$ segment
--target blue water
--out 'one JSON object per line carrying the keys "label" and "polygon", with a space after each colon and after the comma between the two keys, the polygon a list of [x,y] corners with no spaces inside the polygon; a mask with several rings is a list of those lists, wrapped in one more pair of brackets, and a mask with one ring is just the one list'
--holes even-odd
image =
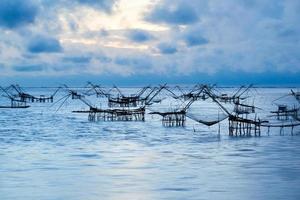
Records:
{"label": "blue water", "polygon": [[[188,120],[186,128],[166,128],[162,127],[158,117],[146,116],[146,122],[88,122],[86,115],[75,114],[70,111],[84,106],[78,102],[70,101],[58,111],[47,104],[37,104],[26,110],[0,110],[0,200],[87,200],[110,199],[181,199],[250,199],[300,199],[300,141],[299,132],[297,128],[292,136],[290,131],[285,131],[282,136],[276,129],[272,129],[269,135],[265,133],[261,137],[239,138],[232,138],[228,136],[227,121],[222,122],[218,135],[218,125],[210,128]],[[256,100],[262,105],[270,106],[264,99],[272,99],[285,93],[289,89],[262,89]]]}

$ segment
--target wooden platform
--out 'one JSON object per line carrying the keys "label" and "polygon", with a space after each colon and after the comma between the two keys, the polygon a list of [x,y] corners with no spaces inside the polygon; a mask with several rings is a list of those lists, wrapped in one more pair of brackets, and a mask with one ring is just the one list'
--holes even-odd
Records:
{"label": "wooden platform", "polygon": [[152,112],[148,114],[157,114],[163,117],[162,120],[162,125],[166,127],[184,127],[185,125],[186,117],[186,113],[183,109],[182,111],[172,112],[163,112],[165,113],[157,112]]}
{"label": "wooden platform", "polygon": [[236,116],[229,116],[229,136],[261,136],[261,124],[264,122],[259,119],[255,120],[247,119]]}
{"label": "wooden platform", "polygon": [[145,108],[140,108],[136,109],[93,109],[86,111],[72,111],[75,113],[88,113],[88,120],[91,121],[145,121]]}

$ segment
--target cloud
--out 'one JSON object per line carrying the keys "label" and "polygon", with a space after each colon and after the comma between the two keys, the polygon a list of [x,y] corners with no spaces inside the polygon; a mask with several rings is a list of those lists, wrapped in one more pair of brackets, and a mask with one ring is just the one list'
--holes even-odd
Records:
{"label": "cloud", "polygon": [[91,59],[91,57],[87,56],[74,56],[70,57],[65,57],[63,58],[63,62],[67,62],[78,63],[84,64],[85,63],[89,63]]}
{"label": "cloud", "polygon": [[[27,1],[13,0],[0,0],[0,61],[5,64],[2,74],[19,74],[29,75],[30,70],[39,70],[38,64],[44,67],[40,74],[63,75],[99,74],[130,76],[143,74],[145,76],[153,74],[192,75],[199,73],[211,75],[220,73],[225,70],[229,73],[258,73],[262,74],[275,73],[300,73],[300,29],[298,25],[300,17],[300,1],[288,0],[275,2],[271,0],[164,0],[137,3],[126,0],[73,0],[31,0]],[[4,5],[9,5],[15,9],[9,9]],[[20,14],[6,14],[15,12]]]}
{"label": "cloud", "polygon": [[34,23],[39,10],[38,6],[34,0],[25,0],[27,1],[21,0],[1,0],[0,3],[0,26],[11,29],[30,24]]}
{"label": "cloud", "polygon": [[111,12],[113,7],[117,1],[118,0],[74,0],[83,5],[84,5],[101,10],[106,12],[109,13]]}
{"label": "cloud", "polygon": [[157,48],[159,49],[160,53],[165,54],[173,54],[177,52],[177,47],[174,45],[170,43],[161,43],[159,44],[158,44]]}
{"label": "cloud", "polygon": [[199,16],[193,5],[185,1],[161,1],[163,2],[159,4],[146,16],[146,20],[156,23],[163,23],[177,25],[183,25],[192,24],[198,21],[199,20]]}
{"label": "cloud", "polygon": [[18,65],[11,67],[14,68],[12,69],[18,72],[37,72],[45,70],[43,69],[45,68],[40,65]]}
{"label": "cloud", "polygon": [[187,34],[183,37],[185,37],[184,40],[188,47],[189,46],[196,46],[208,44],[209,42],[206,38],[202,37],[198,32],[192,32]]}
{"label": "cloud", "polygon": [[32,37],[30,40],[27,48],[29,52],[34,53],[57,53],[62,51],[62,48],[60,42],[56,39],[51,37],[38,35],[40,36]]}
{"label": "cloud", "polygon": [[100,32],[100,36],[105,37],[109,36],[109,32],[107,30],[103,29],[101,29]]}
{"label": "cloud", "polygon": [[134,42],[140,42],[140,43],[148,41],[153,39],[154,38],[149,32],[142,30],[137,29],[133,30],[129,30],[127,35],[130,40]]}
{"label": "cloud", "polygon": [[151,59],[150,59],[147,57],[116,57],[114,61],[116,65],[127,66],[134,67],[138,70],[141,70],[143,68],[148,68],[152,67],[152,64]]}
{"label": "cloud", "polygon": [[3,63],[0,63],[0,71],[4,70],[5,66]]}
{"label": "cloud", "polygon": [[101,55],[101,54],[94,57],[102,63],[111,63],[112,62],[112,58],[108,57],[109,56]]}

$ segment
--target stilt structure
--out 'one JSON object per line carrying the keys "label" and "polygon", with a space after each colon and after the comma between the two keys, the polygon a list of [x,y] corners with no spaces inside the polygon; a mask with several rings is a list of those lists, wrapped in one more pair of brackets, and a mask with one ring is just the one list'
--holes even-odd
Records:
{"label": "stilt structure", "polygon": [[25,92],[24,91],[19,85],[12,85],[5,89],[9,94],[9,90],[15,90],[13,91],[17,93],[13,95],[16,100],[22,101],[20,102],[37,103],[53,103],[54,99],[54,97],[61,88],[60,87],[50,96],[41,95],[39,96],[34,96],[29,94]]}
{"label": "stilt structure", "polygon": [[10,101],[10,105],[1,105],[0,108],[5,108],[20,109],[27,108],[31,107],[26,103],[28,102],[17,99],[14,97],[3,88],[1,86],[0,89],[4,94],[3,96],[9,99]]}
{"label": "stilt structure", "polygon": [[208,97],[204,94],[199,94],[198,91],[204,86],[202,85],[196,85],[190,90],[192,91],[187,92],[183,90],[180,86],[175,86],[174,89],[178,90],[180,94],[176,94],[172,89],[173,88],[166,87],[165,89],[170,93],[172,98],[177,99],[181,99],[184,103],[184,101],[188,101],[192,99],[194,101],[200,100],[204,100]]}
{"label": "stilt structure", "polygon": [[99,85],[94,85],[93,83],[89,82],[88,83],[86,87],[90,88],[89,87],[91,88],[86,92],[83,94],[86,94],[90,96],[92,94],[96,94],[96,97],[99,98],[105,97],[107,98],[109,97],[109,93],[104,90],[103,87],[102,87]]}
{"label": "stilt structure", "polygon": [[299,114],[300,108],[295,108],[297,107],[292,108],[288,108],[287,105],[278,105],[278,107],[277,111],[271,111],[271,113],[275,115],[277,119],[277,120],[284,121],[290,119],[288,118],[292,118],[298,120],[299,118]]}
{"label": "stilt structure", "polygon": [[[188,102],[183,108],[168,112],[152,112],[148,114],[156,114],[162,116],[162,125],[166,127],[183,127],[185,126],[186,118],[186,114],[187,110],[192,104],[195,100],[195,98],[192,98],[191,100],[190,98]],[[200,96],[204,88],[204,87],[200,89],[196,95],[196,96]]]}
{"label": "stilt structure", "polygon": [[75,113],[88,113],[88,120],[93,122],[98,121],[145,121],[145,108],[133,109],[105,109],[91,108],[90,110],[86,111],[72,111]]}
{"label": "stilt structure", "polygon": [[255,107],[254,105],[250,105],[244,104],[238,102],[234,102],[234,112],[238,114],[238,115],[242,114],[246,114],[255,113]]}
{"label": "stilt structure", "polygon": [[[149,86],[143,88],[138,92],[135,94],[130,95],[132,96],[127,96],[123,95],[119,88],[115,86],[114,87],[119,93],[117,97],[111,97],[109,94],[108,99],[108,107],[122,107],[120,108],[129,107],[134,107],[145,106],[147,100],[150,96],[155,90],[155,88],[152,89]],[[142,95],[149,89],[150,89],[152,90],[150,92],[146,97],[142,97]]]}
{"label": "stilt structure", "polygon": [[207,90],[213,95],[214,95],[214,98],[219,101],[223,103],[229,103],[240,102],[240,100],[243,100],[247,97],[242,97],[242,95],[249,91],[253,86],[254,85],[249,85],[248,87],[244,86],[242,86],[231,96],[227,95],[229,94],[224,93],[220,95],[217,95],[212,93],[212,90]]}
{"label": "stilt structure", "polygon": [[70,89],[68,95],[67,95],[60,99],[59,101],[63,100],[63,103],[59,106],[59,110],[64,103],[65,103],[68,98],[76,99],[79,100],[89,107],[89,110],[85,110],[73,111],[73,113],[87,113],[88,115],[88,120],[91,121],[145,121],[145,107],[142,107],[134,109],[127,108],[119,109],[104,109],[98,108],[94,106],[81,94],[76,91]]}
{"label": "stilt structure", "polygon": [[[227,113],[228,117],[229,124],[228,129],[229,127],[229,136],[261,136],[261,127],[262,123],[268,123],[268,121],[262,121],[259,119],[248,119],[247,116],[248,112],[250,112],[254,111],[252,106],[248,106],[243,104],[237,104],[235,105],[239,107],[234,110],[239,111],[236,113],[231,113],[217,100],[216,95],[212,94],[210,90],[206,90],[207,95],[211,97],[213,101],[214,101],[219,105],[221,109]],[[246,114],[246,117],[241,117],[240,115],[242,114]],[[239,102],[239,100],[234,102]]]}
{"label": "stilt structure", "polygon": [[162,125],[165,127],[183,127],[185,126],[186,118],[186,111],[182,110],[181,111],[167,112],[159,113],[161,112],[152,112],[149,114],[157,114],[161,116],[162,116]]}
{"label": "stilt structure", "polygon": [[140,98],[136,96],[128,97],[121,97],[119,96],[115,98],[110,97],[109,99],[108,97],[108,107],[135,107],[145,105],[145,100]]}
{"label": "stilt structure", "polygon": [[260,119],[256,120],[252,120],[243,118],[241,118],[237,116],[230,115],[228,121],[229,119],[229,136],[261,136],[261,126],[262,122]]}

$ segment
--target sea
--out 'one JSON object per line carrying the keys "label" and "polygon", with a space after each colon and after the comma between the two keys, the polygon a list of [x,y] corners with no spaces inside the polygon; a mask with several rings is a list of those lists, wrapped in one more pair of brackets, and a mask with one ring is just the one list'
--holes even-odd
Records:
{"label": "sea", "polygon": [[[154,104],[146,108],[145,122],[128,121],[124,122],[112,121],[88,121],[87,113],[73,113],[74,110],[85,110],[89,107],[80,100],[75,100],[69,97],[67,89],[59,91],[54,98],[54,103],[27,103],[31,106],[26,109],[12,109],[4,108],[0,109],[0,200],[139,200],[264,200],[268,199],[277,200],[300,200],[300,128],[296,126],[292,129],[263,128],[260,137],[231,137],[228,133],[228,118],[210,127],[188,118],[184,127],[164,127],[161,122],[161,116],[148,114],[152,111],[174,110],[182,105],[166,94],[155,97],[163,99],[160,103]],[[252,92],[245,95],[251,99],[248,103],[257,107],[255,118],[268,119],[275,123],[276,119],[270,112],[276,110],[278,105],[285,104],[292,107],[299,106],[289,95],[291,88],[256,88]],[[220,116],[223,111],[218,108],[214,109],[204,103],[189,107],[195,116]],[[29,93],[35,95],[51,95],[56,88],[23,88]],[[99,98],[86,95],[86,99],[93,104],[104,109],[108,106],[105,97]],[[220,93],[234,94],[238,88],[219,88]],[[124,93],[133,94],[139,88],[120,88]],[[2,93],[0,100],[1,105],[11,105]],[[293,123],[280,121],[276,124]],[[82,88],[73,90],[83,92]]]}

